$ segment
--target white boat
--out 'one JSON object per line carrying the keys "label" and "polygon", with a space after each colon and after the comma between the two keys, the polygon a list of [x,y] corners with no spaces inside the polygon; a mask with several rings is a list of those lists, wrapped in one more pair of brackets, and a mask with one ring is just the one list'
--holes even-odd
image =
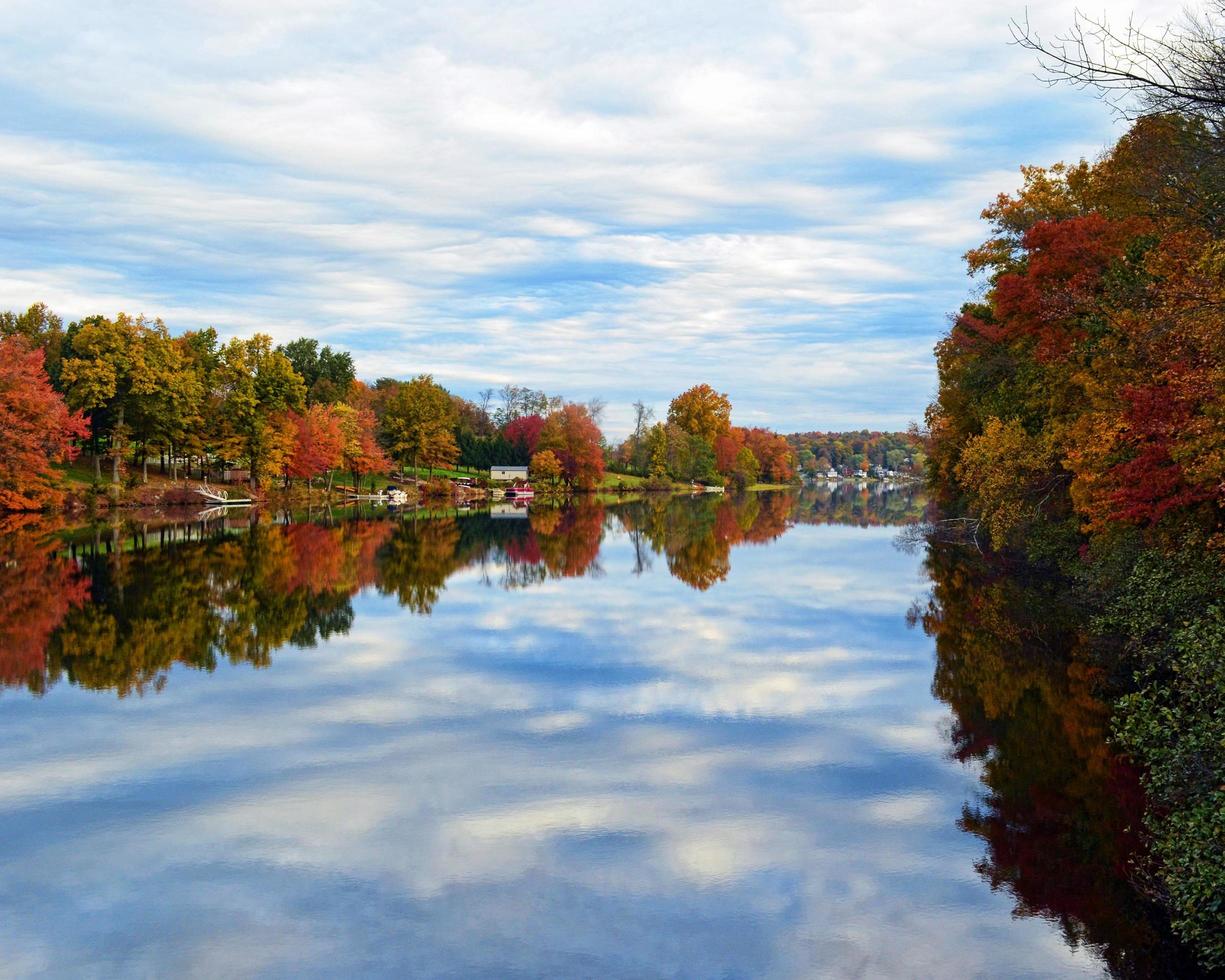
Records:
{"label": "white boat", "polygon": [[227,491],[214,489],[206,486],[200,486],[194,491],[207,500],[219,506],[245,506],[253,503],[252,498],[230,498]]}
{"label": "white boat", "polygon": [[346,492],[346,498],[350,500],[379,502],[397,506],[405,504],[409,501],[408,495],[405,491],[397,489],[389,489],[385,492],[372,494],[361,494]]}

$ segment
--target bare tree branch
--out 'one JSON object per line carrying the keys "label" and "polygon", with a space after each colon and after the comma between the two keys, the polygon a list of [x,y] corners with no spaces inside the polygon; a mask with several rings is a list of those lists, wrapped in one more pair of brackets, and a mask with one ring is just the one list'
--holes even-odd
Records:
{"label": "bare tree branch", "polygon": [[1205,120],[1217,129],[1225,123],[1225,0],[1209,0],[1206,10],[1198,14],[1188,13],[1181,24],[1167,26],[1158,33],[1146,33],[1132,17],[1118,30],[1104,18],[1095,19],[1077,10],[1070,31],[1046,41],[1033,29],[1027,16],[1010,24],[1014,43],[1037,54],[1044,74],[1039,77],[1049,85],[1069,83],[1081,88],[1094,89],[1126,119],[1154,113],[1176,113]]}

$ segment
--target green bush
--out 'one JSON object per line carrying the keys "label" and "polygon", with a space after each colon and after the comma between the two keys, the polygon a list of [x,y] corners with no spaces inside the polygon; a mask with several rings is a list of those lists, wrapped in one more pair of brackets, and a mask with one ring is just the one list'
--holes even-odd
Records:
{"label": "green bush", "polygon": [[1114,727],[1119,741],[1144,768],[1148,803],[1145,822],[1151,835],[1154,870],[1175,930],[1196,952],[1206,967],[1225,968],[1225,578],[1219,558],[1188,541],[1176,555],[1143,552],[1110,609],[1098,621],[1098,629],[1124,637],[1128,656],[1135,669],[1136,690],[1121,700]]}

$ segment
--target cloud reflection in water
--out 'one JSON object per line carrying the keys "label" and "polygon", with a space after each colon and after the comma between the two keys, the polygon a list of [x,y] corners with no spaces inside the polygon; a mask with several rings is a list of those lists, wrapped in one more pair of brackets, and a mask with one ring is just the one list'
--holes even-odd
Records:
{"label": "cloud reflection in water", "polygon": [[[906,629],[903,613],[924,586],[918,557],[896,551],[893,528],[797,523],[804,510],[764,501],[764,515],[709,514],[731,502],[678,502],[686,511],[658,514],[594,510],[515,529],[467,526],[468,517],[374,532],[341,525],[321,532],[264,528],[247,538],[194,547],[213,551],[211,588],[228,598],[198,653],[132,673],[91,663],[83,647],[57,649],[74,614],[114,611],[117,635],[136,637],[140,582],[154,582],[153,568],[113,570],[104,596],[69,613],[48,645],[52,673],[39,700],[14,691],[4,697],[0,736],[13,749],[0,781],[0,826],[8,843],[0,875],[0,944],[23,958],[9,960],[7,970],[66,974],[337,975],[337,974],[667,976],[1096,975],[1101,966],[1039,919],[1013,919],[1007,895],[990,892],[973,869],[982,848],[956,826],[976,771],[947,758],[948,713],[931,697],[932,641]],[[644,542],[663,553],[642,572]],[[311,545],[293,561],[294,534]],[[696,526],[710,539],[691,548]]]}

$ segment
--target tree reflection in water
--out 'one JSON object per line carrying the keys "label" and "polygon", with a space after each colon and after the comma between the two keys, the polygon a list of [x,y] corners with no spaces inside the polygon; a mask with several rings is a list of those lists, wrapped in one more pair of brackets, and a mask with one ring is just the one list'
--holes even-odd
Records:
{"label": "tree reflection in water", "polygon": [[[353,622],[352,596],[371,585],[418,614],[430,613],[452,575],[467,567],[481,566],[488,582],[507,589],[529,587],[553,578],[600,575],[599,552],[610,517],[606,507],[593,499],[562,509],[537,508],[504,521],[484,513],[279,524],[260,520],[162,525],[100,525],[71,534],[67,547],[57,525],[43,521],[8,522],[0,557],[0,686],[23,686],[39,694],[63,680],[88,689],[112,689],[122,696],[161,690],[174,664],[211,672],[222,661],[264,667],[282,646],[307,647],[349,630]],[[786,494],[765,498],[670,498],[616,506],[620,526],[646,539],[676,577],[701,590],[727,577],[731,545],[774,538],[785,531],[795,500]]]}
{"label": "tree reflection in water", "polygon": [[[41,694],[60,682],[127,695],[161,690],[175,664],[208,672],[224,661],[263,668],[282,647],[307,647],[352,628],[354,594],[373,587],[419,615],[430,614],[455,573],[474,568],[491,588],[525,589],[553,579],[603,575],[599,556],[606,533],[624,533],[633,544],[634,572],[646,572],[660,556],[670,575],[699,591],[713,590],[729,576],[734,549],[774,540],[797,524],[877,525],[918,520],[926,505],[919,494],[838,487],[763,495],[648,498],[605,505],[594,499],[563,509],[346,519],[282,524],[256,518],[234,525],[111,526],[68,533],[53,524],[9,521],[0,537],[0,684]],[[952,756],[981,768],[982,796],[964,809],[959,826],[986,844],[977,869],[992,888],[1010,893],[1018,916],[1040,916],[1058,924],[1069,944],[1094,946],[1116,976],[1193,976],[1159,913],[1132,880],[1142,802],[1135,774],[1109,747],[1106,678],[1081,627],[1083,616],[1057,582],[1027,581],[971,551],[933,543],[927,551],[932,597],[912,615],[935,640],[934,694],[953,712]]]}
{"label": "tree reflection in water", "polygon": [[979,763],[984,791],[978,802],[966,806],[958,826],[984,840],[987,852],[975,867],[992,888],[1012,894],[1016,916],[1038,916],[1058,923],[1067,943],[1096,947],[1114,976],[1194,976],[1195,969],[1173,941],[1159,908],[1142,894],[1132,867],[1143,843],[1139,836],[1143,803],[1136,772],[1109,745],[1108,679],[1096,662],[1084,628],[1085,618],[1062,582],[1028,580],[967,548],[932,542],[926,562],[933,584],[930,601],[911,615],[935,641],[936,664],[932,692],[953,710],[952,755],[960,761]]}

